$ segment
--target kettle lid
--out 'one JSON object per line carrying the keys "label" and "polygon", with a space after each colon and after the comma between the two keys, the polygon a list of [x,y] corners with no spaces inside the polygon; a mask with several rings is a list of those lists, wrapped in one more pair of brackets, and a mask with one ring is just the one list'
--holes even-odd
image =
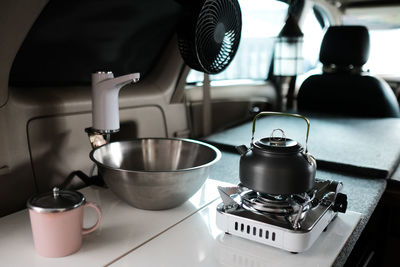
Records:
{"label": "kettle lid", "polygon": [[[301,150],[302,148],[300,144],[294,140],[287,138],[283,130],[281,129],[274,129],[272,132],[270,137],[260,139],[254,143],[254,147],[255,147],[264,151],[269,152],[280,152],[284,153],[297,152]],[[282,136],[278,137],[274,136],[274,133],[277,131],[281,132]]]}
{"label": "kettle lid", "polygon": [[276,138],[273,138],[269,137],[267,138],[263,138],[259,140],[254,143],[254,147],[255,147],[264,151],[269,152],[281,152],[285,153],[296,152],[300,151],[302,148],[299,143],[291,139],[285,138],[284,140],[280,140],[277,142]]}

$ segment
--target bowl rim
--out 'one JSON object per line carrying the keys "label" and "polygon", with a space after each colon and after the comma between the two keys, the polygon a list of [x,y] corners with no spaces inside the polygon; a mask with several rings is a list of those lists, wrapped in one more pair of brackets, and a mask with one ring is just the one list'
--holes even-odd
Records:
{"label": "bowl rim", "polygon": [[[120,141],[107,143],[107,144],[100,146],[92,150],[89,155],[90,159],[99,167],[118,171],[122,171],[132,173],[162,173],[171,172],[169,173],[178,172],[184,172],[198,169],[207,167],[212,165],[219,161],[222,156],[222,154],[219,149],[214,146],[204,142],[197,140],[185,138],[166,138],[140,138],[129,140]],[[193,167],[175,170],[150,170],[146,171],[142,170],[130,170],[108,166],[102,163],[95,159],[94,154],[96,151],[106,146],[116,143],[127,143],[135,141],[140,141],[142,140],[171,140],[182,141],[186,142],[193,143],[207,147],[214,151],[216,155],[214,159],[208,163]]]}

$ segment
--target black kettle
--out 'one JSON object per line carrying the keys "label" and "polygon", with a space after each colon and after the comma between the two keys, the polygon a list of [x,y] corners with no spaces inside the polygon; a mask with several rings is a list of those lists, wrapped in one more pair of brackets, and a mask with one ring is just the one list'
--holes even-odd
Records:
{"label": "black kettle", "polygon": [[[286,195],[307,192],[313,188],[315,179],[316,169],[316,159],[308,153],[307,147],[310,125],[309,121],[306,117],[296,114],[292,114],[276,112],[261,112],[254,117],[253,122],[251,143],[249,149],[244,145],[236,147],[241,156],[240,161],[240,168],[239,172],[241,184],[260,193],[278,195]],[[270,116],[274,115],[299,118],[306,121],[307,127],[305,150],[299,143],[286,137],[284,131],[280,129],[273,130],[270,137],[262,138],[254,143],[254,137],[256,121],[260,116]],[[275,132],[280,132],[282,136],[276,137]]]}

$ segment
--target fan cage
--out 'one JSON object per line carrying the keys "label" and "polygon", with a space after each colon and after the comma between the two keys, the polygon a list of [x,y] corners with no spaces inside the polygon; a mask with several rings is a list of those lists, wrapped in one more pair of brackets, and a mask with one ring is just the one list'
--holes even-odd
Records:
{"label": "fan cage", "polygon": [[240,6],[237,0],[205,0],[200,10],[197,20],[195,15],[193,20],[193,14],[186,13],[185,18],[181,24],[181,34],[178,35],[178,44],[182,56],[188,66],[196,70],[210,74],[216,74],[222,72],[230,63],[233,59],[237,51],[240,42],[241,32],[241,15]]}

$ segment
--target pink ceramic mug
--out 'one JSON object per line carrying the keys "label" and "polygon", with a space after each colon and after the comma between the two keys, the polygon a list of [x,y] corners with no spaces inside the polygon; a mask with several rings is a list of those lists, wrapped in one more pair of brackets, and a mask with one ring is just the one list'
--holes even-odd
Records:
{"label": "pink ceramic mug", "polygon": [[[101,210],[94,202],[86,202],[85,198],[81,193],[74,191],[61,190],[54,188],[52,193],[47,193],[36,196],[28,200],[28,205],[35,248],[38,253],[45,257],[63,257],[74,253],[80,249],[82,242],[82,236],[91,232],[97,229],[100,223],[101,217]],[[90,207],[96,210],[98,217],[96,222],[91,228],[83,228],[83,211],[85,207]]]}

